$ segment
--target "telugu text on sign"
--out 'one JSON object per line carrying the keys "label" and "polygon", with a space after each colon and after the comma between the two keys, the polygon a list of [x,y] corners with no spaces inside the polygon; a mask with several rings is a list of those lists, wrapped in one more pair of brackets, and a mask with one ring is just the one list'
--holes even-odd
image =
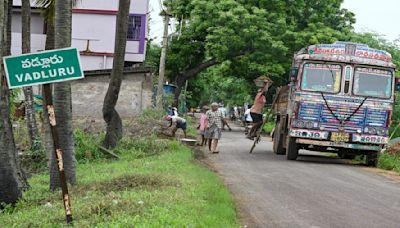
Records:
{"label": "telugu text on sign", "polygon": [[67,48],[65,49],[61,49],[23,55],[17,56],[5,57],[4,62],[9,88],[12,89],[27,86],[52,83],[79,79],[84,77],[80,62],[79,53],[76,48]]}

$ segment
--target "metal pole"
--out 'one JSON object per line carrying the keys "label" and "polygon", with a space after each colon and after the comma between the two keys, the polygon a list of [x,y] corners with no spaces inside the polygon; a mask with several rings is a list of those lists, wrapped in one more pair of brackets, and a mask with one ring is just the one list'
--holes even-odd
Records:
{"label": "metal pole", "polygon": [[162,109],[163,103],[162,104],[163,98],[163,88],[165,73],[165,66],[167,50],[168,42],[168,28],[170,17],[170,16],[167,12],[163,11],[164,19],[164,29],[162,46],[160,59],[159,74],[158,84],[157,95],[156,107],[159,109]]}
{"label": "metal pole", "polygon": [[57,126],[54,106],[53,101],[52,93],[50,84],[43,85],[44,94],[44,98],[47,109],[51,131],[52,136],[54,145],[54,149],[55,157],[58,167],[62,192],[64,206],[66,217],[67,224],[71,224],[73,220],[72,217],[70,198],[68,191],[68,187],[65,174],[63,158],[63,153],[60,146],[58,134],[56,127]]}

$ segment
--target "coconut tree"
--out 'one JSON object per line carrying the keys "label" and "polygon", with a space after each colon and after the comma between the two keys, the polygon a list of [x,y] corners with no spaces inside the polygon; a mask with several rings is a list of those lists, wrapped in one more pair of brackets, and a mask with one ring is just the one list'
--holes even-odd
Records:
{"label": "coconut tree", "polygon": [[[9,96],[9,91],[5,82],[5,77],[2,68],[2,64],[0,64],[0,73],[1,77],[0,84],[0,117],[3,121],[0,121],[0,203],[13,204],[21,197],[21,182],[18,165],[16,158],[16,150],[12,131],[12,127],[10,119]],[[5,18],[8,18],[8,0],[0,1],[0,44],[3,48],[5,44],[4,39],[6,36],[7,24]],[[4,53],[0,50],[0,59],[1,61]]]}
{"label": "coconut tree", "polygon": [[[76,184],[76,164],[74,148],[72,117],[71,86],[69,82],[59,83],[54,84],[54,104],[56,112],[58,134],[61,147],[63,154],[65,172],[67,181],[72,184]],[[47,28],[46,49],[62,48],[71,46],[72,5],[77,4],[78,0],[65,0],[61,1],[51,0],[36,0],[36,6],[43,8],[43,14],[46,20]],[[44,119],[45,142],[44,142],[49,160],[50,176],[50,189],[54,190],[60,187],[60,180],[57,165],[55,161],[53,150],[53,144],[50,133],[47,116],[45,116]],[[48,113],[45,109],[43,113]]]}
{"label": "coconut tree", "polygon": [[113,67],[110,80],[108,89],[104,100],[103,111],[103,117],[107,125],[107,130],[105,139],[104,143],[107,148],[114,148],[122,136],[122,122],[120,117],[118,113],[115,108],[117,103],[121,85],[123,76],[125,56],[127,38],[128,26],[129,13],[130,5],[130,0],[119,0],[119,8],[117,17],[115,43],[114,54]]}
{"label": "coconut tree", "polygon": [[[33,99],[33,91],[31,86],[22,88],[25,96],[25,113],[27,126],[29,134],[31,149],[34,150],[38,150],[40,147],[39,135],[36,121],[34,105]],[[31,53],[31,33],[30,29],[31,21],[31,9],[30,0],[22,0],[21,14],[22,16],[21,22],[22,26],[22,53]]]}

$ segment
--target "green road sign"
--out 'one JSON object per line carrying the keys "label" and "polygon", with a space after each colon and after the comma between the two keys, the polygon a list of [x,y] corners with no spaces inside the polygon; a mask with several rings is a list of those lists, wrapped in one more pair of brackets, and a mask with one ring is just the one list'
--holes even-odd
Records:
{"label": "green road sign", "polygon": [[5,69],[9,87],[10,89],[28,86],[73,80],[84,78],[84,76],[80,62],[79,53],[76,48],[68,48],[62,49],[26,54],[17,56],[4,57],[4,61]]}

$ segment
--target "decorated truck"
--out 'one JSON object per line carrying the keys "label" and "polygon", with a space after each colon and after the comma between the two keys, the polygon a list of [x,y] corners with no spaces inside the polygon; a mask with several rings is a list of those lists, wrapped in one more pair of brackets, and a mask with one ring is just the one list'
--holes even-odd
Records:
{"label": "decorated truck", "polygon": [[276,116],[276,125],[273,137],[273,151],[277,154],[286,154],[287,160],[296,160],[300,149],[336,153],[342,158],[352,158],[356,155],[365,155],[366,164],[370,166],[376,166],[379,153],[388,141],[390,120],[394,107],[396,82],[395,75],[395,66],[392,61],[391,55],[386,51],[373,49],[364,44],[360,44],[345,42],[337,42],[333,44],[318,44],[304,48],[295,54],[290,75],[290,81],[289,85],[279,88],[273,102],[273,109]]}

